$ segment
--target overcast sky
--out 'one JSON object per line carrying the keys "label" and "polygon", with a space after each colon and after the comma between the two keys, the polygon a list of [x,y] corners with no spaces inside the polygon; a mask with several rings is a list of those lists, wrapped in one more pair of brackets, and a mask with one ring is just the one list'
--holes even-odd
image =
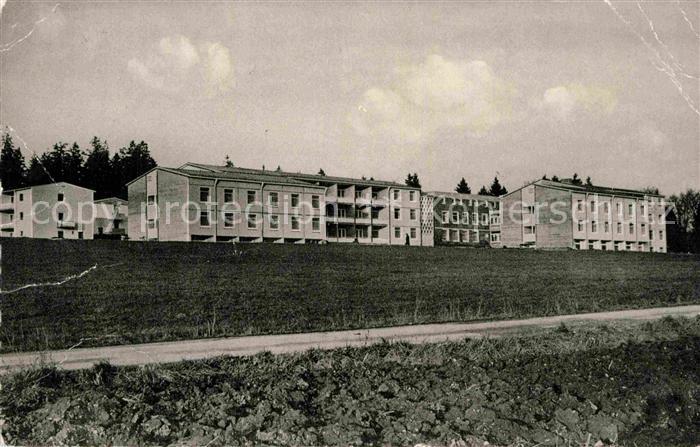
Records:
{"label": "overcast sky", "polygon": [[608,3],[602,0],[571,2],[374,3],[92,2],[6,2],[0,20],[0,123],[27,143],[26,156],[43,151],[58,140],[76,142],[86,148],[93,134],[105,139],[114,150],[134,139],[147,141],[159,165],[176,167],[188,161],[222,163],[227,153],[237,166],[316,172],[321,166],[329,175],[362,176],[402,181],[409,170],[418,172],[425,189],[452,190],[462,176],[476,190],[497,175],[510,190],[545,174],[591,176],[595,184],[634,188],[653,184],[669,195],[689,187],[700,188],[700,2]]}

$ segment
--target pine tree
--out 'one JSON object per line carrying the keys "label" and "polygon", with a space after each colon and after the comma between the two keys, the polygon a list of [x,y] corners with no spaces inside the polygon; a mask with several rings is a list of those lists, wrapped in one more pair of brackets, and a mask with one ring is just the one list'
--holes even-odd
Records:
{"label": "pine tree", "polygon": [[116,182],[113,177],[117,174],[112,168],[108,146],[106,141],[101,141],[96,135],[91,141],[92,148],[87,154],[83,168],[83,175],[82,186],[95,190],[95,199],[108,198],[116,192],[113,188]]}
{"label": "pine tree", "polygon": [[323,176],[327,176],[326,175],[325,171],[321,168],[321,170],[320,168],[317,175]]}
{"label": "pine tree", "polygon": [[553,175],[551,181],[556,182],[560,182],[560,180],[558,176],[554,175],[554,177]]}
{"label": "pine tree", "polygon": [[234,165],[232,161],[231,162],[229,155],[226,155],[225,158],[225,166],[230,168],[235,166]]}
{"label": "pine tree", "polygon": [[7,131],[2,138],[2,148],[0,154],[0,181],[4,190],[19,188],[26,184],[26,171],[25,160],[19,148],[14,146],[11,136]]}
{"label": "pine tree", "polygon": [[574,173],[572,178],[571,180],[571,184],[581,186],[583,183],[580,178],[579,178],[577,173]]}
{"label": "pine tree", "polygon": [[[40,157],[35,154],[31,158],[29,164],[26,177],[26,184],[30,186],[45,184],[52,182],[52,178],[48,173],[45,165]],[[46,155],[47,154],[42,154],[42,157]]]}
{"label": "pine tree", "polygon": [[593,186],[591,179],[591,178],[589,175],[586,179],[585,185],[588,187]]}
{"label": "pine tree", "polygon": [[549,180],[546,174],[545,173],[542,177],[542,180]]}
{"label": "pine tree", "polygon": [[501,185],[497,177],[495,177],[493,182],[489,191],[489,194],[497,197],[503,195],[507,193],[507,189]]}
{"label": "pine tree", "polygon": [[405,183],[408,187],[409,186],[417,188],[421,188],[421,184],[417,173],[408,173]]}
{"label": "pine tree", "polygon": [[456,192],[459,193],[466,194],[470,194],[471,190],[469,186],[464,177],[462,177],[462,178],[455,189]]}
{"label": "pine tree", "polygon": [[480,195],[490,195],[489,191],[487,190],[485,186],[482,186],[478,193]]}
{"label": "pine tree", "polygon": [[132,140],[128,147],[122,147],[119,151],[118,156],[113,157],[113,166],[119,173],[120,178],[119,185],[119,197],[127,197],[127,189],[126,184],[132,180],[149,171],[158,165],[151,156],[147,143],[143,141],[137,144]]}

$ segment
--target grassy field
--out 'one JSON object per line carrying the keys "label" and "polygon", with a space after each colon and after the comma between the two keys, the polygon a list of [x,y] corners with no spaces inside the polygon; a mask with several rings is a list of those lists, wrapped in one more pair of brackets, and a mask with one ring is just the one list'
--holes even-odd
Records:
{"label": "grassy field", "polygon": [[587,252],[405,247],[250,245],[100,241],[57,241],[18,239],[2,241],[2,290],[6,291],[31,283],[56,281],[98,265],[83,276],[59,286],[34,287],[2,295],[2,325],[0,331],[3,351],[30,350],[116,344],[233,335],[311,331],[448,321],[512,318],[620,309],[700,303],[700,256],[641,253]]}
{"label": "grassy field", "polygon": [[495,445],[532,446],[593,446],[602,443],[633,447],[696,446],[700,434],[700,319],[668,319],[649,323],[629,323],[555,328],[525,336],[425,345],[389,344],[278,356],[264,354],[243,358],[222,358],[155,366],[118,368],[104,363],[81,371],[62,371],[49,367],[26,370],[4,378],[0,402],[5,422],[2,434],[10,445],[310,445],[348,446],[357,445],[405,446],[426,443],[432,445],[483,446],[485,440]]}

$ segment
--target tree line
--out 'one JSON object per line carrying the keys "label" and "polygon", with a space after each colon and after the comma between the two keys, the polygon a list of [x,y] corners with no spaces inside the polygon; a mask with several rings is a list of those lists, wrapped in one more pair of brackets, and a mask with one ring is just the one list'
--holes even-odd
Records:
{"label": "tree line", "polygon": [[95,190],[95,199],[111,197],[127,198],[127,183],[158,165],[151,156],[147,143],[131,141],[128,145],[111,154],[106,140],[102,140],[96,136],[91,139],[89,149],[83,151],[77,143],[70,144],[63,142],[57,142],[51,148],[40,155],[33,154],[27,163],[19,147],[15,145],[9,131],[2,134],[2,148],[0,152],[0,180],[5,190],[57,182],[65,182]]}

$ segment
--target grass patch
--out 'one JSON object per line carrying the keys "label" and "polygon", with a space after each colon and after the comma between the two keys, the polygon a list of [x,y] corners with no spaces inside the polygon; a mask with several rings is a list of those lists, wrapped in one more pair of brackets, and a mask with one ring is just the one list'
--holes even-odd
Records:
{"label": "grass patch", "polygon": [[700,318],[688,319],[667,319],[649,323],[628,323],[617,326],[593,325],[568,327],[566,331],[553,329],[533,335],[426,345],[392,344],[275,356],[267,353],[245,358],[228,357],[144,367],[116,367],[102,363],[89,370],[68,371],[45,368],[22,371],[4,379],[0,402],[5,418],[4,437],[10,444],[155,445],[413,445],[421,442],[436,445],[472,445],[452,441],[483,440],[502,445],[537,446],[550,445],[568,446],[593,445],[599,440],[624,446],[694,446],[700,433]]}
{"label": "grass patch", "polygon": [[80,342],[83,347],[206,337],[347,329],[432,322],[514,318],[696,303],[700,302],[700,256],[642,253],[543,251],[337,245],[316,246],[122,242],[118,241],[58,241],[13,239],[2,241],[3,265],[3,291],[35,282],[55,281],[97,265],[98,269],[61,286],[32,288],[1,296],[3,316],[0,337],[3,352],[65,348]]}

